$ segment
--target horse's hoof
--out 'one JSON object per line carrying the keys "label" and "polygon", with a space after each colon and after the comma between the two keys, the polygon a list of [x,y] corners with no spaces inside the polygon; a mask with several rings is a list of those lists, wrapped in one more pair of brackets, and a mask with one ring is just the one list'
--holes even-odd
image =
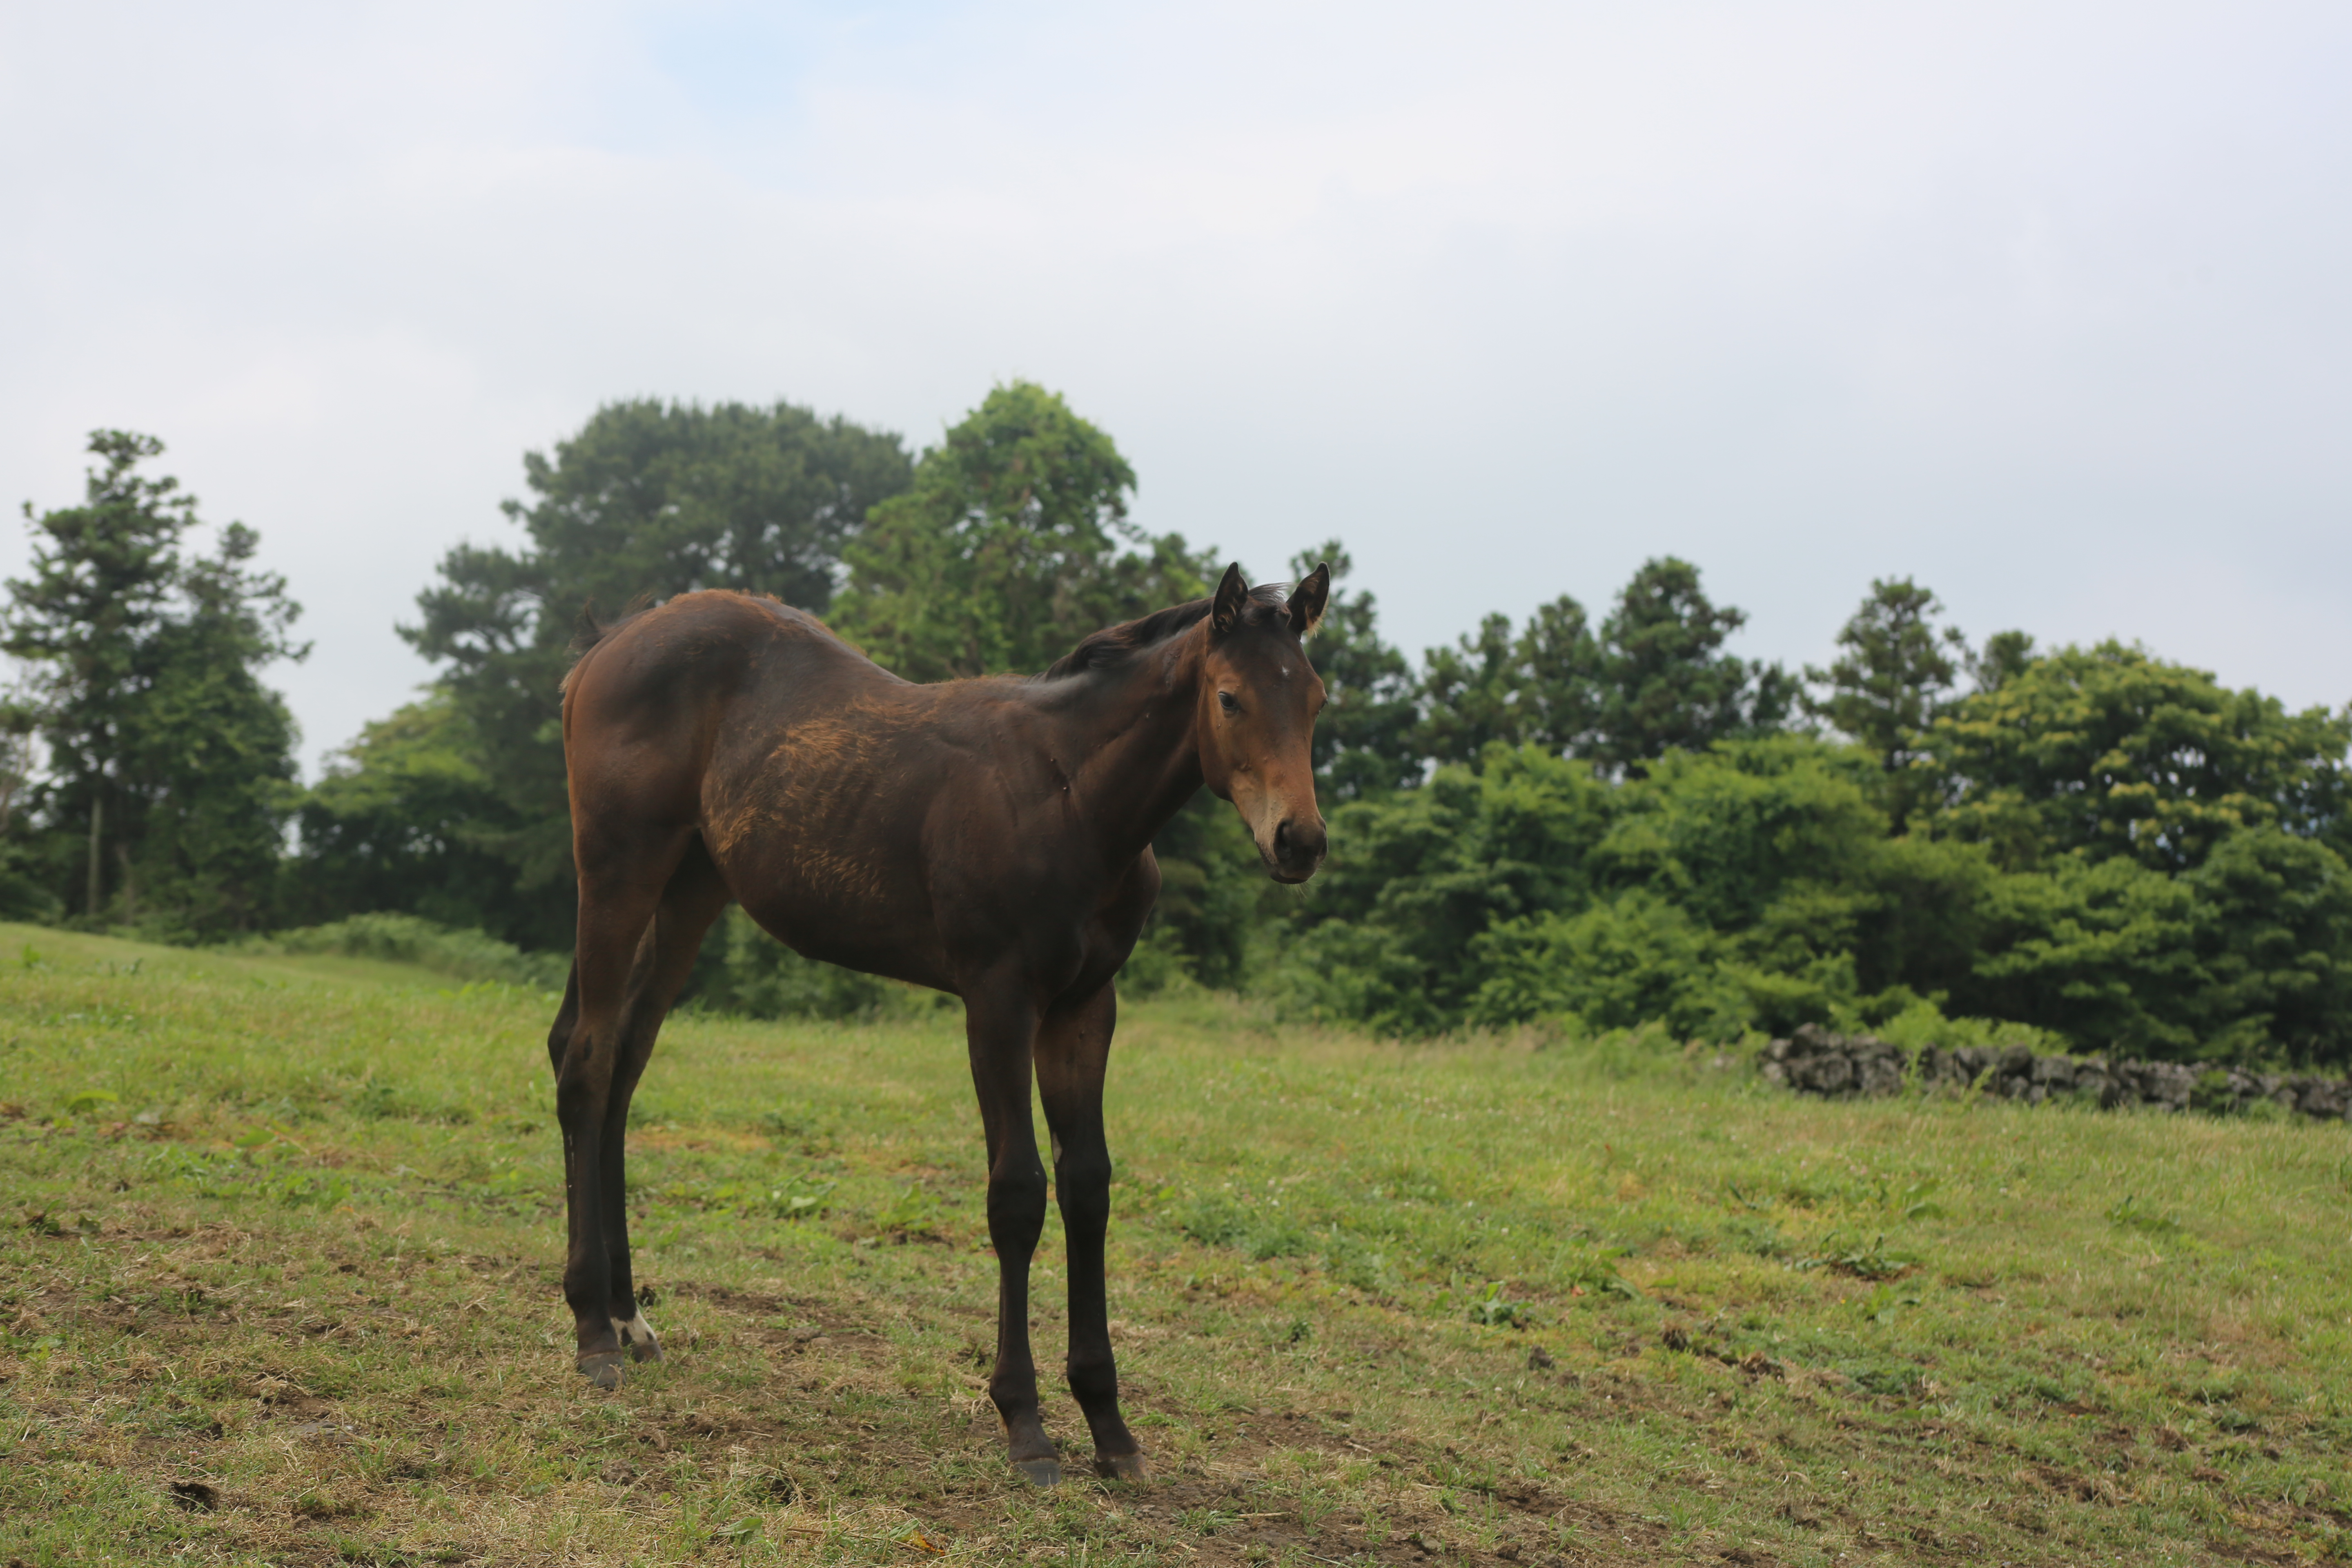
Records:
{"label": "horse's hoof", "polygon": [[1147,1478],[1147,1470],[1143,1456],[1139,1452],[1121,1455],[1108,1455],[1097,1453],[1093,1461],[1096,1474],[1102,1479],[1140,1482]]}
{"label": "horse's hoof", "polygon": [[577,1360],[577,1370],[598,1388],[609,1390],[620,1388],[624,1379],[624,1358],[618,1351],[583,1353]]}
{"label": "horse's hoof", "polygon": [[1014,1468],[1029,1482],[1041,1488],[1050,1488],[1059,1485],[1062,1479],[1062,1471],[1058,1460],[1053,1458],[1043,1458],[1013,1461]]}
{"label": "horse's hoof", "polygon": [[660,1362],[664,1357],[661,1344],[656,1334],[639,1311],[627,1320],[613,1319],[616,1336],[627,1349],[632,1359],[639,1363]]}

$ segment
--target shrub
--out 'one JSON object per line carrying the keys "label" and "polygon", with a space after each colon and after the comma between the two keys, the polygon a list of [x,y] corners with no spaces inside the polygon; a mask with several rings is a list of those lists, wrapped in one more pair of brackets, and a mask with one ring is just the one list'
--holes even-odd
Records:
{"label": "shrub", "polygon": [[548,989],[562,988],[570,967],[569,955],[545,952],[529,953],[477,930],[449,928],[411,914],[372,913],[236,943],[235,951],[304,954],[329,953],[410,963],[460,979],[496,981]]}

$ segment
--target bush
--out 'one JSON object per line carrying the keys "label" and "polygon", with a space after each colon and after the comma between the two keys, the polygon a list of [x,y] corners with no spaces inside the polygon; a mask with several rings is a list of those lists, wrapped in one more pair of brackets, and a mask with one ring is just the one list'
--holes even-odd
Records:
{"label": "bush", "polygon": [[415,964],[458,979],[496,981],[546,989],[561,989],[566,982],[571,961],[565,953],[527,952],[477,930],[450,928],[410,914],[372,913],[236,943],[235,951],[297,954],[329,953]]}
{"label": "bush", "polygon": [[696,969],[692,1005],[708,1011],[759,1019],[807,1018],[848,1019],[929,1008],[938,994],[803,957],[769,936],[738,906],[731,906],[706,941]]}
{"label": "bush", "polygon": [[1736,1038],[1752,1015],[1748,996],[1719,960],[1716,936],[1675,905],[1644,889],[1634,889],[1572,915],[1551,914],[1501,922],[1473,942],[1474,962],[1486,977],[1469,1008],[1469,1023],[1494,1028],[1550,1017],[1569,1024],[1572,1031],[1632,1028],[1649,1021],[1663,1022],[1675,1037]]}

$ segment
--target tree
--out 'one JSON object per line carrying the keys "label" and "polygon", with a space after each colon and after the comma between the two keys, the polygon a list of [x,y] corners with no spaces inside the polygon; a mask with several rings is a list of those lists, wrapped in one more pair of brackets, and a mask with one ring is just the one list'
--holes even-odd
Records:
{"label": "tree", "polygon": [[1884,771],[1885,805],[1893,830],[1901,833],[1916,791],[1925,786],[1912,773],[1927,727],[1952,688],[1968,646],[1957,628],[1936,628],[1931,618],[1941,608],[1934,594],[1904,578],[1874,580],[1870,595],[1840,631],[1836,641],[1843,652],[1826,669],[1807,667],[1805,679],[1827,690],[1822,696],[1804,695],[1803,708],[1876,754]]}
{"label": "tree", "polygon": [[36,783],[45,706],[31,670],[22,668],[0,696],[0,920],[26,920],[49,916],[60,906],[58,900],[26,866],[31,846],[26,830],[28,819],[21,809]]}
{"label": "tree", "polygon": [[1088,633],[1208,593],[1216,563],[1174,533],[1150,537],[1127,521],[1135,476],[1108,435],[1072,412],[1059,395],[1018,380],[997,387],[918,463],[910,489],[875,510],[868,526],[844,552],[849,574],[835,625],[883,667],[918,681],[1044,669]]}
{"label": "tree", "polygon": [[512,865],[491,847],[518,826],[478,763],[482,746],[447,690],[434,688],[424,697],[364,727],[360,736],[330,758],[324,775],[304,796],[298,814],[299,847],[290,868],[285,906],[290,924],[317,924],[382,910],[414,914],[450,927],[501,931],[530,924],[530,900],[516,889]]}
{"label": "tree", "polygon": [[1419,783],[1423,769],[1415,734],[1420,717],[1411,667],[1402,652],[1380,638],[1375,596],[1339,586],[1353,569],[1349,554],[1337,539],[1292,558],[1293,578],[1303,578],[1318,564],[1328,563],[1333,585],[1324,616],[1306,645],[1308,657],[1326,686],[1328,703],[1317,722],[1312,744],[1318,795],[1328,802],[1348,801]]}
{"label": "tree", "polygon": [[[1061,396],[1023,381],[995,389],[919,461],[910,489],[877,509],[868,527],[844,552],[850,572],[833,624],[885,668],[916,681],[1041,671],[1093,631],[1208,594],[1218,563],[1175,534],[1150,536],[1127,521],[1135,476],[1108,436],[1071,411]],[[1254,853],[1229,807],[1203,795],[1181,810],[1154,841],[1164,885],[1147,941],[1199,982],[1226,986],[1239,982],[1247,933],[1264,895]]]}
{"label": "tree", "polygon": [[2033,637],[2020,629],[1996,633],[1988,637],[1983,648],[1969,656],[1968,666],[1978,692],[1994,690],[2011,678],[2024,671],[2035,658]]}
{"label": "tree", "polygon": [[765,593],[820,613],[831,603],[838,552],[874,506],[905,488],[910,467],[899,438],[793,405],[701,405],[640,400],[605,405],[550,458],[534,451],[523,459],[532,501],[508,500],[502,509],[529,536],[522,551],[460,546],[443,560],[440,583],[419,594],[420,622],[400,631],[424,655],[445,665],[442,682],[477,751],[472,759],[499,806],[478,845],[508,862],[523,898],[500,935],[526,946],[562,947],[571,941],[570,835],[560,737],[558,689],[577,616],[590,604],[612,614],[636,601],[715,587]]}
{"label": "tree", "polygon": [[1455,647],[1427,650],[1421,694],[1423,717],[1418,741],[1423,752],[1440,763],[1461,763],[1475,765],[1489,744],[1534,745],[1555,755],[1583,754],[1591,748],[1601,713],[1601,656],[1582,606],[1565,595],[1539,606],[1517,637],[1507,616],[1490,614],[1475,635],[1459,637]]}
{"label": "tree", "polygon": [[2141,647],[2110,640],[2090,648],[2064,647],[2012,668],[1998,684],[1957,701],[1931,728],[1927,743],[1940,794],[1931,805],[1933,831],[1985,843],[2004,868],[2024,870],[2073,852],[2095,860],[2123,855],[2164,873],[2193,869],[2230,834],[2244,827],[2274,825],[2296,836],[2325,838],[2344,850],[2352,796],[2352,710],[2288,712],[2275,698],[2221,687],[2210,673],[2159,660]]}
{"label": "tree", "polygon": [[1516,742],[1518,727],[1514,710],[1520,674],[1509,616],[1495,612],[1485,616],[1475,633],[1459,636],[1454,646],[1426,649],[1421,686],[1423,717],[1419,738],[1421,751],[1439,763],[1475,765],[1489,743]]}
{"label": "tree", "polygon": [[172,478],[146,478],[137,466],[164,450],[155,437],[101,429],[89,442],[102,465],[89,471],[83,506],[28,515],[36,535],[30,578],[10,581],[5,648],[40,668],[42,726],[51,775],[41,800],[53,869],[66,869],[81,847],[74,890],[86,920],[114,914],[171,933],[248,929],[267,914],[293,790],[295,726],[282,700],[257,679],[267,663],[307,654],[289,636],[299,612],[278,575],[251,568],[259,536],[238,522],[225,526],[213,556],[184,554],[185,535],[199,525],[195,502]]}
{"label": "tree", "polygon": [[1701,589],[1696,567],[1672,556],[1646,562],[1623,589],[1601,631],[1599,655],[1600,694],[1595,739],[1586,752],[1595,759],[1635,773],[1669,749],[1699,750],[1718,740],[1769,731],[1785,722],[1795,695],[1794,684],[1779,666],[1755,665],[1722,652],[1722,644],[1747,621],[1744,611],[1714,605]]}

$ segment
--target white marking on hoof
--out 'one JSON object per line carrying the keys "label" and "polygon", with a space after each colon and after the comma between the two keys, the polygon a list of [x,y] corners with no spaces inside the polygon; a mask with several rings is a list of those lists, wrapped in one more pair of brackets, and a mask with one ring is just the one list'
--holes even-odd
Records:
{"label": "white marking on hoof", "polygon": [[658,1337],[640,1310],[625,1321],[616,1319],[613,1321],[617,1337],[629,1350],[634,1359],[642,1362],[662,1360],[662,1350]]}

